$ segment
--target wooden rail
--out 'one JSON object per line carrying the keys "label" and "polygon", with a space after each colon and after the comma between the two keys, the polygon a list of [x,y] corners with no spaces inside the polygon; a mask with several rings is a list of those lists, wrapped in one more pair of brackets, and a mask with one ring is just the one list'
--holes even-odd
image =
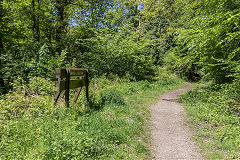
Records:
{"label": "wooden rail", "polygon": [[[89,88],[88,90],[89,82],[89,74],[88,69],[74,68],[69,68],[65,69],[57,68],[55,71],[55,76],[57,79],[57,81],[55,83],[57,92],[54,98],[55,103],[57,103],[62,91],[65,91],[65,102],[67,107],[69,107],[69,90],[72,89],[77,88],[77,93],[75,96],[73,103],[77,103],[76,102],[81,91],[83,86],[87,87],[86,88],[86,97],[88,102],[89,96]],[[71,80],[71,77],[78,77],[78,79],[76,80]]]}

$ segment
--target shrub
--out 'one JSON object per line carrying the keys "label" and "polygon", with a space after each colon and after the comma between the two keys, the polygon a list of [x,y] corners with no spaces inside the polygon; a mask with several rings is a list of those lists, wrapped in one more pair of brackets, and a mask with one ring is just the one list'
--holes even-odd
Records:
{"label": "shrub", "polygon": [[53,82],[49,79],[38,77],[32,77],[34,78],[30,78],[28,87],[28,91],[33,94],[42,95],[53,95],[54,93],[54,87]]}
{"label": "shrub", "polygon": [[[206,153],[206,155],[214,155],[219,152],[222,153],[222,157],[218,159],[236,159],[239,157],[240,143],[239,138],[240,140],[240,126],[239,128],[240,122],[240,81],[237,80],[230,84],[214,84],[214,83],[207,87],[203,88],[198,88],[189,91],[180,96],[180,100],[185,104],[185,109],[195,127],[196,124],[196,129],[198,132],[197,136],[201,138],[201,144],[203,144],[203,149]],[[209,149],[211,146],[211,151],[204,149],[205,145]],[[211,159],[211,157],[207,159]]]}
{"label": "shrub", "polygon": [[54,92],[54,86],[52,82],[50,80],[39,77],[32,77],[34,78],[30,78],[29,83],[27,86],[24,81],[21,79],[16,80],[12,85],[13,85],[13,90],[4,96],[3,96],[1,101],[0,102],[0,119],[2,120],[11,119],[15,117],[32,116],[36,117],[40,115],[50,111],[51,106],[53,106],[53,98],[52,96]]}
{"label": "shrub", "polygon": [[91,75],[100,76],[106,73],[108,77],[113,76],[110,74],[116,75],[120,77],[128,77],[134,80],[138,80],[151,79],[155,74],[155,68],[153,62],[151,59],[142,48],[144,42],[138,42],[130,41],[127,37],[122,40],[122,35],[115,36],[111,34],[103,34],[105,35],[98,34],[98,36],[88,39],[82,40],[80,39],[76,41],[76,45],[77,50],[82,51],[76,55],[78,62],[76,63],[76,67],[87,68],[91,71]]}
{"label": "shrub", "polygon": [[104,105],[105,104],[113,104],[113,103],[117,104],[121,104],[121,105],[125,104],[122,94],[120,93],[121,92],[113,88],[110,89],[107,89],[101,92],[100,95],[101,99],[101,103]]}

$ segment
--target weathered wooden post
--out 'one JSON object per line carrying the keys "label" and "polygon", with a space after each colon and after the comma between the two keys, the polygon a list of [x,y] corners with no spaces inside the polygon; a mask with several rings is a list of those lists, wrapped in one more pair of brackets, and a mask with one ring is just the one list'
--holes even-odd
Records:
{"label": "weathered wooden post", "polygon": [[69,96],[70,82],[70,70],[68,69],[66,69],[66,73],[65,88],[65,102],[67,107],[69,107]]}
{"label": "weathered wooden post", "polygon": [[60,82],[61,82],[64,77],[65,79],[66,74],[66,70],[64,69],[57,68],[55,71],[55,76],[58,80],[57,79],[56,84],[57,92],[54,98],[55,103],[57,103],[58,100],[60,96],[62,91],[60,87]]}
{"label": "weathered wooden post", "polygon": [[89,99],[89,91],[88,93],[89,89],[89,73],[87,69],[86,74],[86,80],[85,78],[86,82],[86,96],[88,102]]}

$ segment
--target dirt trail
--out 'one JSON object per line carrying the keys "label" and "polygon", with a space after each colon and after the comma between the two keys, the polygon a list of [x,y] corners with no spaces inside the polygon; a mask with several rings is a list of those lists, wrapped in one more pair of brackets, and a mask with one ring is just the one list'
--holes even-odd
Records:
{"label": "dirt trail", "polygon": [[192,135],[188,127],[184,123],[184,119],[185,113],[184,109],[177,101],[179,94],[192,88],[190,87],[188,83],[185,87],[169,92],[163,95],[159,102],[155,105],[151,107],[151,111],[152,119],[151,118],[152,125],[152,129],[151,133],[152,135],[151,146],[153,158],[158,160],[163,159],[171,160],[182,159],[203,159],[199,152],[199,148],[195,145],[192,139]]}

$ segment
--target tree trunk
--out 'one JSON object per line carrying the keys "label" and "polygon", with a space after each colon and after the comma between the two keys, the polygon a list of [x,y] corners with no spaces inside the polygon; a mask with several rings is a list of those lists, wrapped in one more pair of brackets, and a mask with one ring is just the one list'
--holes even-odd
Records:
{"label": "tree trunk", "polygon": [[56,51],[59,53],[64,49],[64,45],[63,38],[65,32],[66,26],[67,28],[66,18],[64,14],[65,14],[65,9],[66,7],[70,2],[67,0],[64,1],[60,0],[56,2],[56,8],[58,12],[58,18],[59,24],[56,28],[56,39],[57,47]]}
{"label": "tree trunk", "polygon": [[[39,43],[40,41],[40,37],[41,39],[40,34],[40,19],[39,14],[38,12],[36,19],[36,39]],[[38,0],[38,11],[39,13],[41,8],[40,7],[40,0]]]}
{"label": "tree trunk", "polygon": [[[3,0],[0,0],[0,25],[2,29],[2,25],[3,21],[2,23],[3,13],[3,7],[2,6]],[[0,32],[0,52],[4,51],[3,50],[3,43],[2,39],[3,35],[1,30]],[[1,62],[0,64],[1,66]]]}
{"label": "tree trunk", "polygon": [[[32,12],[33,28],[33,38],[35,43],[35,41],[39,42],[40,40],[40,36],[39,21],[39,16],[36,16],[36,10],[35,6],[36,8],[35,0],[32,0]],[[40,5],[39,0],[38,1],[38,9],[40,9]]]}
{"label": "tree trunk", "polygon": [[[0,60],[0,91],[2,91],[2,90],[5,91],[5,84],[4,82],[2,70],[3,66],[1,59]],[[1,56],[4,50],[3,41],[2,36],[3,38],[3,34],[1,30],[0,31],[0,54]],[[2,23],[3,14],[3,8],[2,6],[3,0],[0,0],[0,24],[1,28],[2,26],[3,21]],[[1,95],[1,92],[0,93]]]}

